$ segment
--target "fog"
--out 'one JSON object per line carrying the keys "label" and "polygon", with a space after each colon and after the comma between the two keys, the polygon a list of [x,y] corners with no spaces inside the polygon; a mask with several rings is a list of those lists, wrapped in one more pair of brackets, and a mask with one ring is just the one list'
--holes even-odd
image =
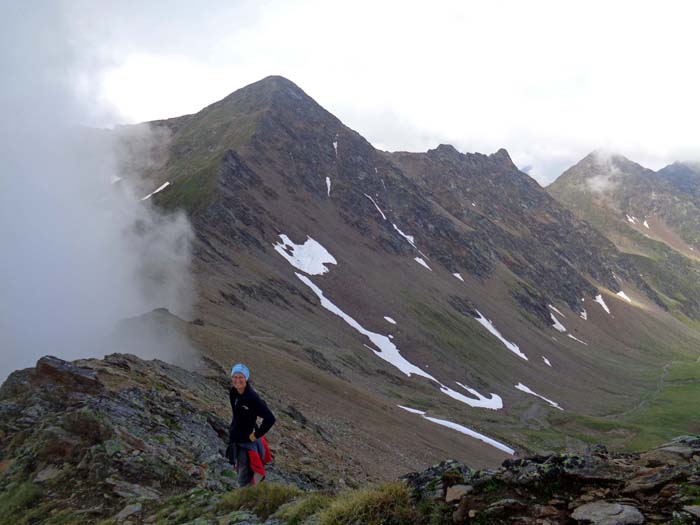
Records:
{"label": "fog", "polygon": [[174,318],[159,319],[150,328],[124,321],[163,307],[185,320],[189,318],[194,298],[190,270],[192,230],[184,214],[164,214],[142,197],[155,189],[156,180],[144,181],[139,176],[161,160],[168,133],[145,126],[100,131],[89,126],[118,119],[92,95],[92,82],[106,64],[77,43],[61,14],[60,3],[27,2],[1,6],[0,65],[4,81],[0,84],[0,161],[0,239],[0,379],[15,369],[34,365],[38,357],[49,354],[66,359],[101,356],[114,351],[126,351],[145,357],[159,357],[172,362],[181,361],[191,348],[175,329],[183,325]]}

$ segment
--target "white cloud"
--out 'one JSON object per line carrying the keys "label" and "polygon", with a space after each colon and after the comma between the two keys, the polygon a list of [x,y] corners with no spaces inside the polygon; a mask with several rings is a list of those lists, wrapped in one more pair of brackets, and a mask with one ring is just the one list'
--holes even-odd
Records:
{"label": "white cloud", "polygon": [[184,2],[152,2],[138,7],[74,1],[69,4],[83,39],[110,57],[114,66],[102,77],[101,93],[131,121],[168,117],[192,112],[246,84],[271,74],[283,74],[373,143],[394,150],[422,150],[450,141],[461,151],[491,152],[506,146],[515,162],[545,183],[595,148],[608,147],[655,169],[677,159],[700,160],[700,141],[695,130],[700,110],[694,99],[700,87],[700,70],[694,68],[695,28],[699,7],[690,2],[659,3],[622,1],[574,4],[551,1],[531,2],[367,2],[344,3],[309,0],[296,2],[212,2],[206,9]]}
{"label": "white cloud", "polygon": [[4,164],[0,180],[0,238],[4,239],[0,264],[0,381],[14,369],[33,365],[39,356],[49,354],[69,359],[103,354],[116,350],[171,360],[191,350],[185,339],[160,337],[166,330],[147,332],[128,345],[122,337],[132,331],[127,327],[115,335],[115,329],[123,319],[139,316],[161,306],[186,318],[190,314],[194,290],[190,269],[192,230],[184,214],[164,216],[147,202],[137,200],[139,170],[157,159],[144,154],[157,147],[165,137],[145,127],[111,133],[84,130],[78,124],[115,119],[95,98],[95,80],[107,65],[92,49],[80,46],[59,3],[32,1],[0,4],[0,69],[3,81],[0,85],[0,156]]}

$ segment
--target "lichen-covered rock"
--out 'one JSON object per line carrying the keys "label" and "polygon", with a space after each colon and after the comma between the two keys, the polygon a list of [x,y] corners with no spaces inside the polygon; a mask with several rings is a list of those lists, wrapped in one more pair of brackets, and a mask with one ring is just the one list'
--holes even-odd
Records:
{"label": "lichen-covered rock", "polygon": [[700,451],[700,441],[691,435],[675,440],[672,445],[687,448],[664,463],[661,456],[656,457],[660,463],[648,468],[646,454],[622,454],[609,452],[602,447],[591,447],[585,455],[553,454],[505,460],[501,467],[474,471],[463,468],[469,490],[463,490],[466,484],[455,484],[445,488],[445,474],[457,470],[457,465],[444,463],[405,477],[419,505],[427,507],[447,506],[445,522],[504,524],[517,523],[550,524],[579,522],[609,524],[643,523],[647,515],[650,523],[693,523],[693,505],[700,503],[700,466],[693,459]]}
{"label": "lichen-covered rock", "polygon": [[633,506],[601,501],[586,504],[576,508],[572,514],[572,518],[583,523],[589,523],[593,525],[636,525],[644,523],[645,519],[642,513]]}

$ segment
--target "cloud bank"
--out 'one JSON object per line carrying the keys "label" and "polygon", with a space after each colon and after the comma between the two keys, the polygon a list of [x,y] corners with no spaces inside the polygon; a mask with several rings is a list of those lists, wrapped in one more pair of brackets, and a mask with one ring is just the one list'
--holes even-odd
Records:
{"label": "cloud bank", "polygon": [[[50,354],[64,358],[97,357],[116,350],[175,361],[181,351],[189,351],[186,341],[173,339],[172,330],[164,328],[125,343],[115,331],[123,319],[140,316],[162,306],[183,317],[189,316],[193,298],[193,283],[189,272],[192,231],[184,215],[162,215],[147,201],[139,201],[145,184],[138,179],[138,173],[158,159],[154,153],[168,137],[144,127],[117,131],[100,131],[83,127],[116,117],[98,104],[93,84],[108,63],[85,50],[74,38],[60,2],[27,2],[1,7],[0,62],[4,80],[0,86],[0,144],[3,167],[0,176],[0,236],[2,243],[0,268],[0,377],[19,367],[32,366],[39,356]],[[168,344],[163,346],[161,336],[168,338]],[[136,133],[136,141],[127,138]]]}

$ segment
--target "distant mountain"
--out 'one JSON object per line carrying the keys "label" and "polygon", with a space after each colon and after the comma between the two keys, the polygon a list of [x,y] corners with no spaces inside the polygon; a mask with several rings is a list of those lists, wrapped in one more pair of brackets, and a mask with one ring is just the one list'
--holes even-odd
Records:
{"label": "distant mountain", "polygon": [[682,316],[697,321],[700,317],[700,174],[696,165],[675,163],[657,172],[647,169],[619,155],[594,152],[565,172],[547,188],[551,194],[580,218],[587,221],[603,233],[624,252],[629,263],[634,265],[661,298],[666,307]]}
{"label": "distant mountain", "polygon": [[675,188],[681,193],[692,196],[695,199],[700,198],[700,164],[696,163],[690,163],[676,162],[658,171],[658,174],[665,178]]}
{"label": "distant mountain", "polygon": [[[694,421],[690,407],[660,429],[655,402],[675,380],[675,374],[659,383],[659,375],[674,363],[695,362],[700,334],[668,313],[677,309],[657,283],[600,225],[568,210],[513,164],[505,149],[490,155],[460,153],[446,144],[424,153],[381,152],[283,77],[269,77],[237,91],[195,114],[151,123],[168,141],[161,161],[143,169],[153,188],[163,188],[150,198],[165,210],[185,209],[196,231],[194,266],[199,300],[187,332],[193,346],[225,369],[237,360],[248,363],[275,410],[298,414],[299,440],[308,439],[321,460],[344,465],[326,474],[332,479],[342,470],[371,479],[390,478],[452,456],[477,468],[529,451],[582,449],[594,440],[629,449],[687,432]],[[301,460],[292,466],[304,475],[320,475]],[[694,319],[693,301],[676,301]],[[694,382],[678,387],[692,396]],[[642,218],[641,207],[625,210]],[[279,444],[282,448],[288,437],[280,430]]]}

